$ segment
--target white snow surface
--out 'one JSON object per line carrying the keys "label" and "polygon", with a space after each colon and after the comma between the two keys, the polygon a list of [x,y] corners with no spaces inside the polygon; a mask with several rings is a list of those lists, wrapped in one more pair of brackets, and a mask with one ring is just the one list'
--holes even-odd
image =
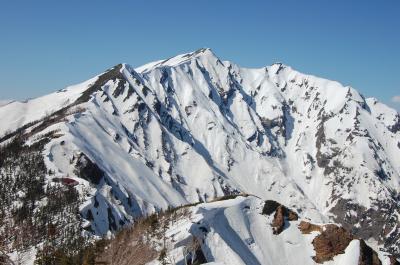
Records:
{"label": "white snow surface", "polygon": [[13,101],[11,100],[4,100],[0,99],[0,107],[8,104]]}
{"label": "white snow surface", "polygon": [[[264,202],[257,198],[251,196],[246,198],[240,197],[228,200],[200,204],[191,208],[188,216],[174,223],[166,232],[167,239],[166,247],[168,260],[172,260],[179,264],[184,264],[184,250],[181,246],[192,240],[194,235],[201,243],[201,249],[209,264],[242,265],[251,265],[272,264],[276,265],[293,264],[313,265],[317,263],[313,259],[315,252],[312,241],[320,233],[302,234],[298,227],[300,220],[290,222],[281,234],[275,235],[271,226],[273,216],[266,216],[261,213]],[[328,265],[359,265],[360,249],[360,241],[355,239],[350,242],[344,253],[336,256],[331,260],[322,263]],[[147,264],[157,265],[161,264],[157,259]],[[390,264],[385,259],[382,264]]]}
{"label": "white snow surface", "polygon": [[42,97],[27,100],[22,102],[20,101],[13,101],[4,105],[0,104],[0,115],[1,119],[0,136],[1,137],[7,132],[11,132],[19,128],[28,123],[36,121],[46,117],[47,116],[60,109],[67,106],[76,100],[97,78],[96,77],[77,85],[67,87],[56,92]]}
{"label": "white snow surface", "polygon": [[[71,177],[79,182],[77,189],[92,195],[81,207],[83,215],[90,209],[97,214],[94,221],[85,223],[97,234],[106,234],[110,228],[107,217],[107,207],[118,220],[131,221],[135,217],[165,208],[200,201],[207,201],[228,193],[242,192],[252,194],[262,199],[272,199],[298,211],[301,217],[319,223],[334,221],[335,215],[331,211],[341,198],[368,209],[384,203],[393,204],[400,191],[400,119],[397,112],[374,99],[366,99],[355,90],[336,82],[301,73],[280,63],[257,69],[242,68],[233,63],[219,60],[209,48],[201,50],[148,64],[135,69],[124,63],[120,71],[124,80],[111,79],[91,95],[90,101],[78,104],[82,111],[69,114],[40,133],[57,130],[61,136],[48,143],[43,153],[48,168],[56,171],[56,177]],[[298,234],[294,225],[277,237],[262,229],[268,224],[264,217],[243,213],[242,204],[249,203],[256,208],[254,202],[245,200],[234,207],[221,206],[217,202],[198,210],[200,215],[211,224],[214,230],[206,240],[210,248],[208,254],[219,264],[309,264],[312,250],[302,248],[309,245],[309,239]],[[41,119],[73,103],[98,80],[100,75],[85,82],[42,97],[21,102],[16,101],[0,107],[0,137],[27,124]],[[104,172],[104,178],[98,185],[78,177],[75,170],[76,160],[82,153]],[[332,264],[352,264],[350,258],[339,258]],[[347,251],[355,256],[356,240]],[[229,261],[217,259],[224,253],[229,253]],[[244,241],[233,246],[238,239]],[[299,253],[295,259],[291,252]],[[272,255],[276,250],[280,257]],[[267,244],[272,240],[280,243]]]}

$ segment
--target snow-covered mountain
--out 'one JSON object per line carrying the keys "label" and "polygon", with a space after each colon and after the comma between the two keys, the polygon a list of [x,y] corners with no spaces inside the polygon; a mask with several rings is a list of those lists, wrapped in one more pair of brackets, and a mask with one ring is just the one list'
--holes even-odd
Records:
{"label": "snow-covered mountain", "polygon": [[[121,264],[201,264],[212,261],[206,264],[311,264],[320,263],[334,265],[382,264],[395,264],[395,259],[375,252],[361,239],[357,238],[340,226],[333,224],[316,224],[300,219],[296,213],[274,201],[263,201],[253,196],[236,196],[223,197],[208,203],[200,203],[190,207],[185,207],[159,214],[155,220],[153,215],[136,223],[132,230],[119,232],[115,239],[108,242],[104,252],[98,255],[97,262]],[[149,240],[140,241],[139,235],[145,235]],[[157,225],[155,229],[150,226],[154,221]],[[157,248],[161,254],[157,255]]]}
{"label": "snow-covered mountain", "polygon": [[[277,201],[296,212],[302,220],[320,224],[335,223],[342,226],[359,240],[363,239],[383,257],[387,252],[400,258],[400,114],[373,98],[366,99],[354,89],[336,82],[301,73],[280,63],[257,69],[243,68],[229,61],[222,61],[209,49],[201,49],[194,52],[147,64],[135,69],[126,64],[120,64],[83,83],[63,89],[52,94],[23,102],[13,102],[0,107],[0,140],[4,154],[14,154],[9,147],[18,139],[24,147],[24,152],[38,152],[42,155],[45,175],[41,182],[45,187],[43,195],[30,204],[34,214],[36,208],[48,205],[47,191],[52,187],[61,185],[78,192],[76,201],[80,215],[77,221],[87,235],[102,235],[119,230],[139,217],[164,209],[201,201],[206,202],[225,195],[243,193],[258,197],[260,201],[269,200]],[[259,256],[280,248],[279,244],[263,249],[260,243],[290,241],[272,236],[249,237],[235,223],[243,222],[253,233],[261,233],[260,220],[242,216],[239,209],[244,202],[238,202],[238,209],[219,223],[211,222],[215,230],[224,229],[223,221],[231,224],[229,240],[244,241],[253,237],[254,242],[233,248],[228,242],[226,247],[205,243],[211,253],[218,251],[232,252],[229,264],[263,264]],[[3,214],[9,221],[27,196],[27,190],[15,187],[13,198],[4,208],[13,210]],[[21,171],[18,162],[13,164],[3,155],[4,163],[0,162],[3,184],[6,175],[18,178]],[[241,256],[243,248],[256,248],[251,256]],[[287,259],[275,259],[276,264],[295,264]],[[213,215],[224,209],[203,210]]]}

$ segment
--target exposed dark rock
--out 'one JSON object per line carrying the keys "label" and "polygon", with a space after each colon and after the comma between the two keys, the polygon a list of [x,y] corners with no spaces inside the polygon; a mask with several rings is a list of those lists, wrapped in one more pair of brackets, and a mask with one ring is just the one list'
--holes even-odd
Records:
{"label": "exposed dark rock", "polygon": [[117,226],[116,221],[111,208],[107,208],[108,219],[109,229],[111,231],[116,231],[118,227]]}
{"label": "exposed dark rock", "polygon": [[346,248],[353,239],[353,236],[343,228],[335,225],[325,225],[323,230],[322,230],[320,235],[316,236],[312,242],[316,254],[313,258],[315,262],[320,263],[327,261],[332,260],[334,256],[344,253]]}
{"label": "exposed dark rock", "polygon": [[277,209],[275,213],[274,218],[272,225],[274,232],[274,234],[279,234],[283,231],[285,224],[286,221],[294,221],[298,219],[298,215],[294,212],[282,205],[280,205]]}
{"label": "exposed dark rock", "polygon": [[190,116],[192,111],[192,106],[186,106],[185,108],[185,112],[187,116]]}
{"label": "exposed dark rock", "polygon": [[203,264],[208,262],[202,250],[200,241],[198,239],[194,238],[193,238],[191,242],[185,249],[185,258],[184,256],[185,265],[198,265]]}
{"label": "exposed dark rock", "polygon": [[330,166],[330,163],[337,154],[337,152],[333,152],[332,154],[324,153],[321,150],[323,146],[327,144],[327,140],[325,134],[325,128],[324,123],[330,118],[325,113],[321,114],[321,121],[317,129],[317,132],[315,136],[316,138],[316,145],[317,151],[316,156],[317,164],[320,168],[324,168],[324,175],[328,175],[333,172],[337,167],[338,169],[338,165],[332,166]]}
{"label": "exposed dark rock", "polygon": [[87,211],[86,218],[87,220],[92,221],[94,220],[93,215],[91,210],[90,209]]}
{"label": "exposed dark rock", "polygon": [[[343,225],[343,227],[350,231],[356,236],[362,239],[366,240],[370,238],[373,238],[379,242],[383,243],[389,253],[393,254],[396,258],[400,257],[398,253],[398,239],[400,235],[400,231],[398,223],[397,215],[393,214],[394,212],[398,212],[399,210],[395,204],[388,202],[377,202],[377,205],[368,209],[362,206],[345,199],[338,199],[337,204],[330,210],[336,216],[334,220]],[[350,211],[356,214],[349,215]]]}
{"label": "exposed dark rock", "polygon": [[131,95],[135,93],[135,91],[132,86],[129,85],[127,93],[127,96],[125,97],[123,101],[125,102],[127,100],[131,97]]}
{"label": "exposed dark rock", "polygon": [[285,226],[285,222],[298,220],[298,216],[297,213],[296,213],[282,205],[274,201],[270,200],[269,200],[265,202],[263,209],[262,214],[269,215],[271,215],[274,211],[275,213],[274,218],[272,224],[274,234],[280,234],[283,230]]}
{"label": "exposed dark rock", "polygon": [[279,206],[276,211],[274,217],[274,221],[273,219],[272,225],[274,234],[279,234],[283,231],[285,220],[285,219],[282,206]]}
{"label": "exposed dark rock", "polygon": [[147,98],[147,95],[151,93],[151,91],[147,86],[143,86],[142,88],[142,92],[145,98],[146,96]]}
{"label": "exposed dark rock", "polygon": [[117,79],[118,84],[113,93],[113,96],[116,98],[120,96],[120,95],[124,93],[125,89],[125,84],[129,82],[125,81],[125,80],[126,79]]}
{"label": "exposed dark rock", "polygon": [[204,254],[201,248],[200,247],[196,249],[192,258],[193,259],[189,259],[186,264],[189,265],[198,265],[207,263],[207,259],[206,259]]}
{"label": "exposed dark rock", "polygon": [[305,221],[301,221],[298,227],[300,231],[304,234],[309,234],[314,231],[321,232],[322,229],[321,226],[313,224],[310,223]]}
{"label": "exposed dark rock", "polygon": [[86,180],[93,184],[99,184],[104,175],[104,172],[84,154],[83,155],[82,153],[77,162],[75,170],[75,174],[77,175],[81,178]]}
{"label": "exposed dark rock", "polygon": [[400,131],[400,116],[398,113],[395,118],[394,123],[393,125],[388,127],[388,128],[391,132],[395,134]]}
{"label": "exposed dark rock", "polygon": [[380,265],[382,264],[380,260],[379,259],[378,255],[372,248],[367,245],[366,244],[364,240],[360,240],[360,248],[359,265]]}
{"label": "exposed dark rock", "polygon": [[275,213],[276,209],[282,204],[280,204],[277,202],[272,200],[268,200],[266,201],[265,201],[262,212],[262,214],[267,215],[271,215],[274,211]]}
{"label": "exposed dark rock", "polygon": [[120,71],[122,68],[122,64],[118,64],[105,73],[99,76],[99,77],[92,86],[82,93],[82,94],[74,103],[75,105],[89,101],[89,100],[93,93],[94,93],[100,90],[103,85],[110,80],[117,80],[115,79],[126,80]]}

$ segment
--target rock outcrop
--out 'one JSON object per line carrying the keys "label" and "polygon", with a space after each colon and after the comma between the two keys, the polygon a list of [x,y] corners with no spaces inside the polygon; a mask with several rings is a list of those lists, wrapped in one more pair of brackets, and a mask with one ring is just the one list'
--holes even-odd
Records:
{"label": "rock outcrop", "polygon": [[285,222],[298,220],[298,214],[293,211],[275,201],[269,200],[267,200],[264,205],[262,213],[267,215],[271,215],[274,211],[275,212],[274,217],[272,224],[274,234],[280,234],[283,230],[285,226]]}

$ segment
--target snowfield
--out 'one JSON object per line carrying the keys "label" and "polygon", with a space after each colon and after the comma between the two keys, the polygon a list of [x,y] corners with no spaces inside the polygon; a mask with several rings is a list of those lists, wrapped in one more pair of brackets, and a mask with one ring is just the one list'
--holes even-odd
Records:
{"label": "snowfield", "polygon": [[[194,52],[155,62],[134,69],[126,64],[121,64],[89,80],[48,95],[23,102],[16,101],[0,107],[0,144],[6,143],[17,129],[30,133],[29,141],[34,142],[37,136],[57,131],[57,137],[48,142],[43,151],[46,167],[55,173],[45,177],[49,183],[57,178],[68,178],[77,182],[76,188],[85,200],[80,209],[85,232],[100,236],[112,233],[130,223],[136,218],[164,209],[197,202],[208,202],[215,198],[230,194],[247,193],[252,197],[201,204],[192,210],[194,221],[204,224],[209,232],[203,235],[188,223],[179,224],[175,229],[180,233],[197,235],[203,239],[202,250],[210,264],[314,264],[314,250],[311,243],[316,234],[304,235],[297,227],[300,221],[293,222],[279,235],[273,234],[268,217],[259,213],[263,200],[274,200],[296,211],[302,219],[318,224],[333,223],[341,225],[366,242],[379,242],[371,245],[383,258],[387,253],[396,254],[400,253],[400,114],[373,98],[366,99],[354,89],[336,82],[301,73],[280,63],[257,69],[243,68],[229,61],[222,61],[209,49],[201,49]],[[358,264],[360,244],[355,238],[342,254],[323,264]],[[83,177],[76,168],[88,166],[96,169],[97,175]],[[181,251],[172,249],[171,255],[180,255]]]}
{"label": "snowfield", "polygon": [[[248,265],[273,264],[318,264],[312,259],[316,254],[312,242],[319,232],[313,232],[309,234],[303,234],[299,228],[300,220],[287,223],[282,233],[275,235],[271,226],[273,216],[262,215],[262,211],[264,202],[258,198],[251,196],[245,198],[240,196],[234,199],[200,204],[190,208],[190,215],[177,222],[168,229],[166,233],[168,238],[167,246],[168,250],[167,255],[169,260],[173,260],[178,264],[184,264],[184,248],[180,247],[184,242],[188,242],[193,235],[202,240],[202,251],[209,264],[244,264]],[[360,257],[360,240],[354,239],[348,245],[343,253],[336,255],[332,260],[322,263],[330,265],[358,265]],[[381,256],[382,264],[391,264],[386,255]],[[156,260],[147,264],[162,264]]]}

